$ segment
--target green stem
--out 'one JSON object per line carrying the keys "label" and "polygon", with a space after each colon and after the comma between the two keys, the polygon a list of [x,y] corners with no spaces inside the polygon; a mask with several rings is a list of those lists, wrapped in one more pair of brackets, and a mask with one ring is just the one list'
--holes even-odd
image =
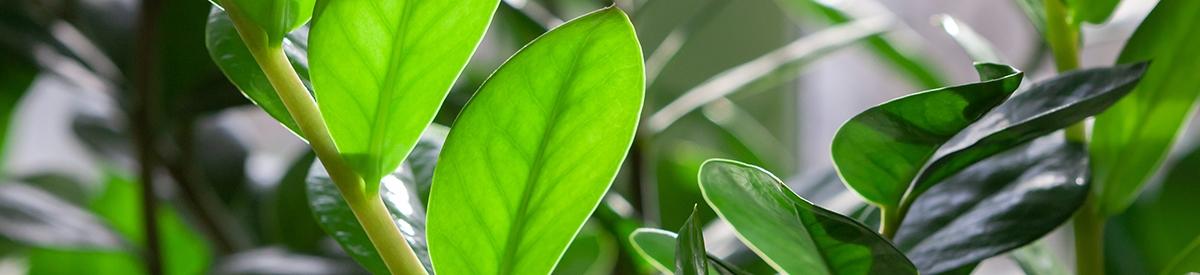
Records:
{"label": "green stem", "polygon": [[[1100,215],[1097,210],[1097,204],[1093,194],[1089,192],[1088,198],[1073,219],[1073,225],[1075,236],[1076,269],[1077,274],[1090,275],[1104,275],[1104,266],[1103,241],[1105,217]],[[1053,52],[1057,70],[1061,73],[1079,68],[1079,26],[1072,24],[1072,20],[1061,0],[1045,0],[1044,4],[1046,15],[1046,38]],[[1066,139],[1071,142],[1086,143],[1087,139],[1084,123],[1080,122],[1065,129]]]}
{"label": "green stem", "polygon": [[292,66],[279,43],[268,43],[265,33],[244,18],[235,5],[230,5],[229,1],[221,1],[240,35],[292,117],[297,123],[301,132],[307,140],[360,223],[391,273],[407,275],[423,275],[427,274],[416,255],[395,224],[377,192],[366,192],[362,178],[352,170],[338,152],[316,103]]}
{"label": "green stem", "polygon": [[896,211],[888,207],[880,207],[880,213],[881,217],[880,230],[881,235],[889,240],[893,240],[903,219],[903,213],[900,211]]}

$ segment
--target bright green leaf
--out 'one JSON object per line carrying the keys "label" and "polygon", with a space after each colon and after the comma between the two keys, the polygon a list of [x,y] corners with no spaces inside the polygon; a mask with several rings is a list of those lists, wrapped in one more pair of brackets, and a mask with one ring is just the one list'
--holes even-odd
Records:
{"label": "bright green leaf", "polygon": [[778,271],[793,274],[917,274],[917,270],[909,260],[886,240],[870,229],[849,218],[816,206],[798,196],[780,180],[768,172],[757,167],[738,162],[715,159],[705,162],[700,171],[700,186],[705,198],[718,215],[732,225],[738,237]]}
{"label": "bright green leaf", "polygon": [[502,65],[480,89],[461,113],[449,134],[435,173],[430,200],[429,238],[437,274],[544,274],[550,272],[575,234],[594,210],[615,176],[632,141],[643,99],[643,68],[640,48],[631,24],[623,12],[613,6],[573,20],[539,37]]}
{"label": "bright green leaf", "polygon": [[217,2],[227,8],[241,13],[263,31],[268,37],[269,44],[278,45],[288,33],[305,24],[312,16],[316,0],[209,0]]}
{"label": "bright green leaf", "polygon": [[378,189],[379,179],[396,168],[412,149],[421,133],[433,119],[453,83],[480,41],[498,4],[498,0],[438,1],[396,0],[368,1],[336,1],[322,0],[314,17],[310,35],[310,59],[312,63],[312,80],[317,102],[338,150],[367,184],[368,194]]}
{"label": "bright green leaf", "polygon": [[[302,136],[300,130],[264,73],[235,29],[233,23],[223,10],[214,7],[208,18],[205,41],[211,58],[234,85],[250,100],[298,136]],[[308,78],[307,51],[305,43],[288,38],[282,45],[294,68],[303,81],[307,83]]]}
{"label": "bright green leaf", "polygon": [[692,212],[679,231],[675,252],[675,270],[676,274],[687,275],[694,275],[707,274],[708,268],[707,253],[704,246],[703,231],[701,222],[697,216],[697,212],[698,206],[694,206]]}
{"label": "bright green leaf", "polygon": [[976,65],[982,82],[925,91],[894,100],[869,109],[852,118],[841,127],[834,137],[832,148],[832,155],[835,166],[848,186],[867,200],[884,208],[895,208],[912,180],[940,146],[994,107],[1002,103],[1019,85],[1023,74],[1011,67],[996,64],[982,63]]}
{"label": "bright green leaf", "polygon": [[1096,183],[1093,191],[1097,194],[1101,214],[1110,215],[1121,213],[1136,197],[1143,184],[1150,178],[1160,165],[1171,147],[1181,127],[1191,114],[1200,92],[1200,85],[1196,81],[1196,76],[1200,74],[1200,59],[1195,58],[1194,45],[1200,44],[1200,29],[1188,27],[1200,24],[1200,1],[1182,0],[1162,0],[1154,9],[1129,40],[1117,63],[1128,63],[1153,60],[1144,78],[1130,95],[1096,118],[1093,133],[1093,141],[1090,147]]}
{"label": "bright green leaf", "polygon": [[1048,135],[978,162],[944,181],[919,197],[908,213],[893,240],[897,247],[905,251],[923,274],[952,274],[960,268],[972,266],[983,260],[1022,246],[1041,238],[1068,220],[1082,204],[1088,192],[1088,160],[1084,145],[1066,142],[1062,134]]}

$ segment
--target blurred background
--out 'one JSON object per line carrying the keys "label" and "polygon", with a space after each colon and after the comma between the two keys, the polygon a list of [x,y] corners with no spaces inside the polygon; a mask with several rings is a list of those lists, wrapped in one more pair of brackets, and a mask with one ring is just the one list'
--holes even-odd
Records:
{"label": "blurred background", "polygon": [[[205,48],[205,24],[212,4],[201,0],[163,0],[158,21],[139,26],[139,0],[0,0],[0,145],[3,149],[0,183],[0,274],[127,274],[140,272],[138,243],[144,238],[140,224],[139,145],[154,148],[152,173],[163,257],[170,274],[338,274],[363,272],[316,226],[303,195],[304,174],[311,159],[305,144],[244,98],[213,64]],[[635,23],[647,62],[647,102],[640,136],[602,209],[591,220],[555,272],[563,274],[636,274],[650,271],[638,265],[624,241],[629,222],[672,230],[680,227],[695,203],[703,204],[694,179],[701,161],[718,156],[763,166],[787,181],[802,196],[840,213],[872,215],[855,194],[847,193],[833,172],[828,150],[833,134],[845,120],[871,106],[916,91],[977,80],[969,57],[946,32],[970,28],[992,43],[1003,59],[1036,80],[1055,75],[1050,52],[1018,1],[885,0],[617,0]],[[504,0],[479,49],[450,94],[435,122],[448,126],[481,82],[512,53],[549,27],[610,4],[607,0]],[[1105,25],[1084,25],[1083,67],[1111,65],[1128,37],[1157,2],[1152,0],[1125,0]],[[1125,221],[1143,219],[1137,207],[1110,222],[1107,253],[1120,253],[1127,263],[1110,263],[1111,274],[1146,274],[1161,268],[1166,258],[1152,247],[1138,247],[1134,239],[1151,238],[1156,232],[1122,225]],[[1200,166],[1194,131],[1188,130],[1137,205],[1158,203],[1163,182],[1194,180],[1195,171],[1172,168]],[[1034,259],[1072,264],[1070,229],[1062,228],[1038,243]],[[711,253],[735,259],[747,255],[728,227],[715,221],[704,230]],[[1009,257],[998,257],[984,263],[974,274],[1021,274],[1020,265]],[[139,68],[151,68],[153,94],[145,103],[133,92]],[[140,27],[156,30],[152,43],[138,43]],[[958,26],[945,26],[944,15],[958,20]],[[714,220],[712,212],[704,208],[704,220]]]}

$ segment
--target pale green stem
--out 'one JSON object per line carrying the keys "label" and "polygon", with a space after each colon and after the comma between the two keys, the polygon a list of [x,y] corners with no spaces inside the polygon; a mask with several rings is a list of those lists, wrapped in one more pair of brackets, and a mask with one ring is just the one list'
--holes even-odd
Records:
{"label": "pale green stem", "polygon": [[365,192],[362,178],[354,172],[338,152],[316,103],[298,76],[280,45],[270,45],[266,40],[265,33],[243,18],[235,5],[229,5],[229,1],[221,1],[240,35],[287,109],[325,168],[378,252],[389,270],[392,274],[413,275],[422,275],[427,274],[423,266],[395,224],[377,192]]}
{"label": "pale green stem", "polygon": [[880,207],[880,213],[881,217],[880,230],[882,236],[889,240],[893,240],[900,225],[903,218],[903,215],[898,211],[893,210],[887,207]]}
{"label": "pale green stem", "polygon": [[[1098,213],[1094,194],[1090,193],[1084,204],[1074,217],[1073,224],[1075,237],[1076,269],[1077,274],[1088,275],[1104,275],[1104,265],[1103,240],[1105,217]],[[1046,14],[1046,38],[1054,55],[1057,70],[1061,73],[1079,68],[1079,26],[1073,24],[1067,9],[1060,0],[1048,0],[1043,1]],[[1067,141],[1086,144],[1087,140],[1084,123],[1080,122],[1067,128],[1065,132]]]}

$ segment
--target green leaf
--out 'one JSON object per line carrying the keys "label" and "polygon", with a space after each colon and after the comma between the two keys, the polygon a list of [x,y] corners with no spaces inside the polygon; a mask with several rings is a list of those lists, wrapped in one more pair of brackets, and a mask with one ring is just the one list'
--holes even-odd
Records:
{"label": "green leaf", "polygon": [[403,171],[400,175],[401,180],[413,183],[422,205],[428,205],[429,192],[433,181],[433,177],[437,162],[450,128],[435,123],[430,125],[425,129],[411,153],[402,164]]}
{"label": "green leaf", "polygon": [[316,0],[209,0],[222,4],[228,9],[235,9],[250,20],[268,36],[269,42],[273,45],[278,45],[288,33],[305,24],[313,15],[313,11]]}
{"label": "green leaf", "polygon": [[1176,256],[1162,273],[1162,275],[1185,274],[1200,272],[1200,235],[1198,235],[1183,252]]}
{"label": "green leaf", "polygon": [[974,31],[969,25],[948,15],[943,14],[933,17],[947,34],[951,36],[960,47],[964,49],[968,55],[973,61],[977,62],[998,63],[1003,61],[998,52],[993,48],[992,44],[979,34]]}
{"label": "green leaf", "polygon": [[1066,0],[1067,4],[1071,11],[1071,16],[1075,25],[1079,25],[1079,23],[1086,22],[1094,24],[1104,23],[1113,12],[1121,0]]}
{"label": "green leaf", "polygon": [[1040,240],[1013,251],[1008,255],[1021,269],[1026,275],[1067,275],[1071,274],[1060,260],[1053,253],[1047,241]]}
{"label": "green leaf", "polygon": [[[206,44],[210,57],[218,66],[228,79],[250,100],[298,136],[303,137],[298,127],[259,65],[234,27],[233,23],[224,11],[218,8],[214,7],[209,15],[205,37]],[[307,49],[305,44],[292,39],[284,39],[283,47],[291,62],[293,67],[304,82],[308,83]]]}
{"label": "green leaf", "polygon": [[[339,244],[348,255],[373,274],[388,274],[388,270],[374,245],[370,241],[365,231],[320,162],[313,163],[307,179],[307,196],[312,212],[321,228]],[[392,218],[426,270],[432,270],[425,235],[425,211],[418,199],[413,185],[400,179],[402,171],[397,171],[381,180],[380,195]]]}
{"label": "green leaf", "polygon": [[497,70],[468,103],[450,132],[436,169],[430,199],[429,239],[437,273],[450,274],[544,274],[550,272],[571,240],[593,211],[612,182],[632,141],[643,99],[643,69],[640,48],[631,24],[623,12],[613,6],[573,20],[543,35],[525,47]]}
{"label": "green leaf", "polygon": [[[1145,268],[1141,273],[1153,273],[1163,271],[1171,259],[1183,251],[1191,239],[1200,234],[1200,219],[1183,219],[1179,217],[1189,217],[1195,214],[1195,210],[1200,208],[1200,188],[1195,187],[1196,179],[1200,177],[1200,153],[1200,146],[1184,153],[1181,159],[1174,162],[1159,185],[1151,185],[1127,211],[1110,219],[1109,228],[1123,228],[1126,232],[1119,237],[1129,238],[1129,247],[1121,251],[1140,256],[1139,264]],[[1105,251],[1113,251],[1111,246]],[[1121,267],[1133,266],[1128,264]],[[1113,243],[1106,240],[1106,244]]]}
{"label": "green leaf", "polygon": [[1084,145],[1066,142],[1063,134],[1049,135],[978,162],[932,188],[917,199],[905,218],[894,240],[896,246],[905,251],[923,274],[948,274],[961,267],[974,265],[983,260],[1033,242],[1052,231],[1071,217],[1087,197],[1088,158]]}
{"label": "green leaf", "polygon": [[0,176],[4,176],[3,160],[6,159],[4,154],[7,137],[12,118],[21,99],[33,82],[38,73],[38,68],[34,65],[24,61],[6,50],[0,53]]}
{"label": "green leaf", "polygon": [[[656,270],[664,274],[675,274],[672,268],[667,266],[674,265],[676,257],[677,236],[676,233],[659,229],[649,228],[638,228],[629,235],[629,239],[633,246],[633,250],[641,257],[654,266]],[[708,273],[715,274],[747,274],[734,266],[719,259],[711,255],[707,255],[708,267]]]}
{"label": "green leaf", "polygon": [[796,195],[780,180],[768,172],[757,167],[734,161],[715,159],[704,162],[700,172],[700,186],[705,198],[718,215],[732,225],[738,237],[780,272],[794,274],[917,274],[917,270],[909,260],[886,240],[870,229],[851,219],[814,205]]}
{"label": "green leaf", "polygon": [[939,148],[933,156],[932,160],[913,182],[913,187],[905,199],[913,200],[934,185],[979,161],[1016,146],[1074,124],[1091,116],[1101,113],[1131,91],[1146,70],[1146,62],[1112,67],[1072,71],[1035,84],[1011,98],[985,115]]}
{"label": "green leaf", "polygon": [[497,0],[436,1],[396,0],[370,1],[332,1],[322,0],[315,14],[310,35],[310,56],[313,66],[311,71],[316,100],[337,148],[356,172],[365,180],[368,194],[378,190],[377,184],[382,177],[396,168],[412,149],[421,133],[432,120],[453,83],[480,41],[498,4]]}
{"label": "green leaf", "polygon": [[1045,34],[1046,24],[1046,13],[1045,13],[1043,0],[1013,0],[1022,10],[1028,18],[1036,30],[1040,33]]}
{"label": "green leaf", "polygon": [[262,224],[264,235],[269,241],[282,244],[291,251],[314,252],[320,249],[320,242],[324,237],[324,233],[312,214],[307,197],[307,179],[308,173],[315,160],[315,154],[309,150],[296,159],[279,181],[274,190],[268,194],[265,202],[262,207]]}
{"label": "green leaf", "polygon": [[701,221],[697,218],[698,206],[693,205],[693,211],[680,229],[675,251],[675,270],[676,274],[687,275],[693,275],[706,274],[709,268],[707,258],[707,253],[704,246],[703,231]]}
{"label": "green leaf", "polygon": [[1191,46],[1200,44],[1200,29],[1179,27],[1200,25],[1200,2],[1184,0],[1162,0],[1129,39],[1117,63],[1129,63],[1153,59],[1144,78],[1129,96],[1095,119],[1093,141],[1090,147],[1096,183],[1094,191],[1098,198],[1100,214],[1111,215],[1121,213],[1136,197],[1141,187],[1161,164],[1185,121],[1190,117],[1200,92],[1200,86],[1193,77],[1200,74],[1200,65]]}
{"label": "green leaf", "polygon": [[0,239],[7,239],[23,245],[67,249],[115,250],[122,249],[126,242],[103,221],[85,210],[40,189],[23,183],[10,182],[12,183],[0,183]]}
{"label": "green leaf", "polygon": [[1022,74],[1012,67],[996,64],[983,63],[975,65],[982,82],[930,90],[903,97],[871,108],[852,118],[841,127],[835,135],[832,147],[833,163],[848,186],[867,200],[884,208],[896,208],[912,180],[940,146],[994,107],[1002,103],[1019,85]]}
{"label": "green leaf", "polygon": [[565,252],[563,257],[552,274],[561,275],[600,275],[613,274],[617,259],[617,246],[612,236],[594,220],[584,226]]}

